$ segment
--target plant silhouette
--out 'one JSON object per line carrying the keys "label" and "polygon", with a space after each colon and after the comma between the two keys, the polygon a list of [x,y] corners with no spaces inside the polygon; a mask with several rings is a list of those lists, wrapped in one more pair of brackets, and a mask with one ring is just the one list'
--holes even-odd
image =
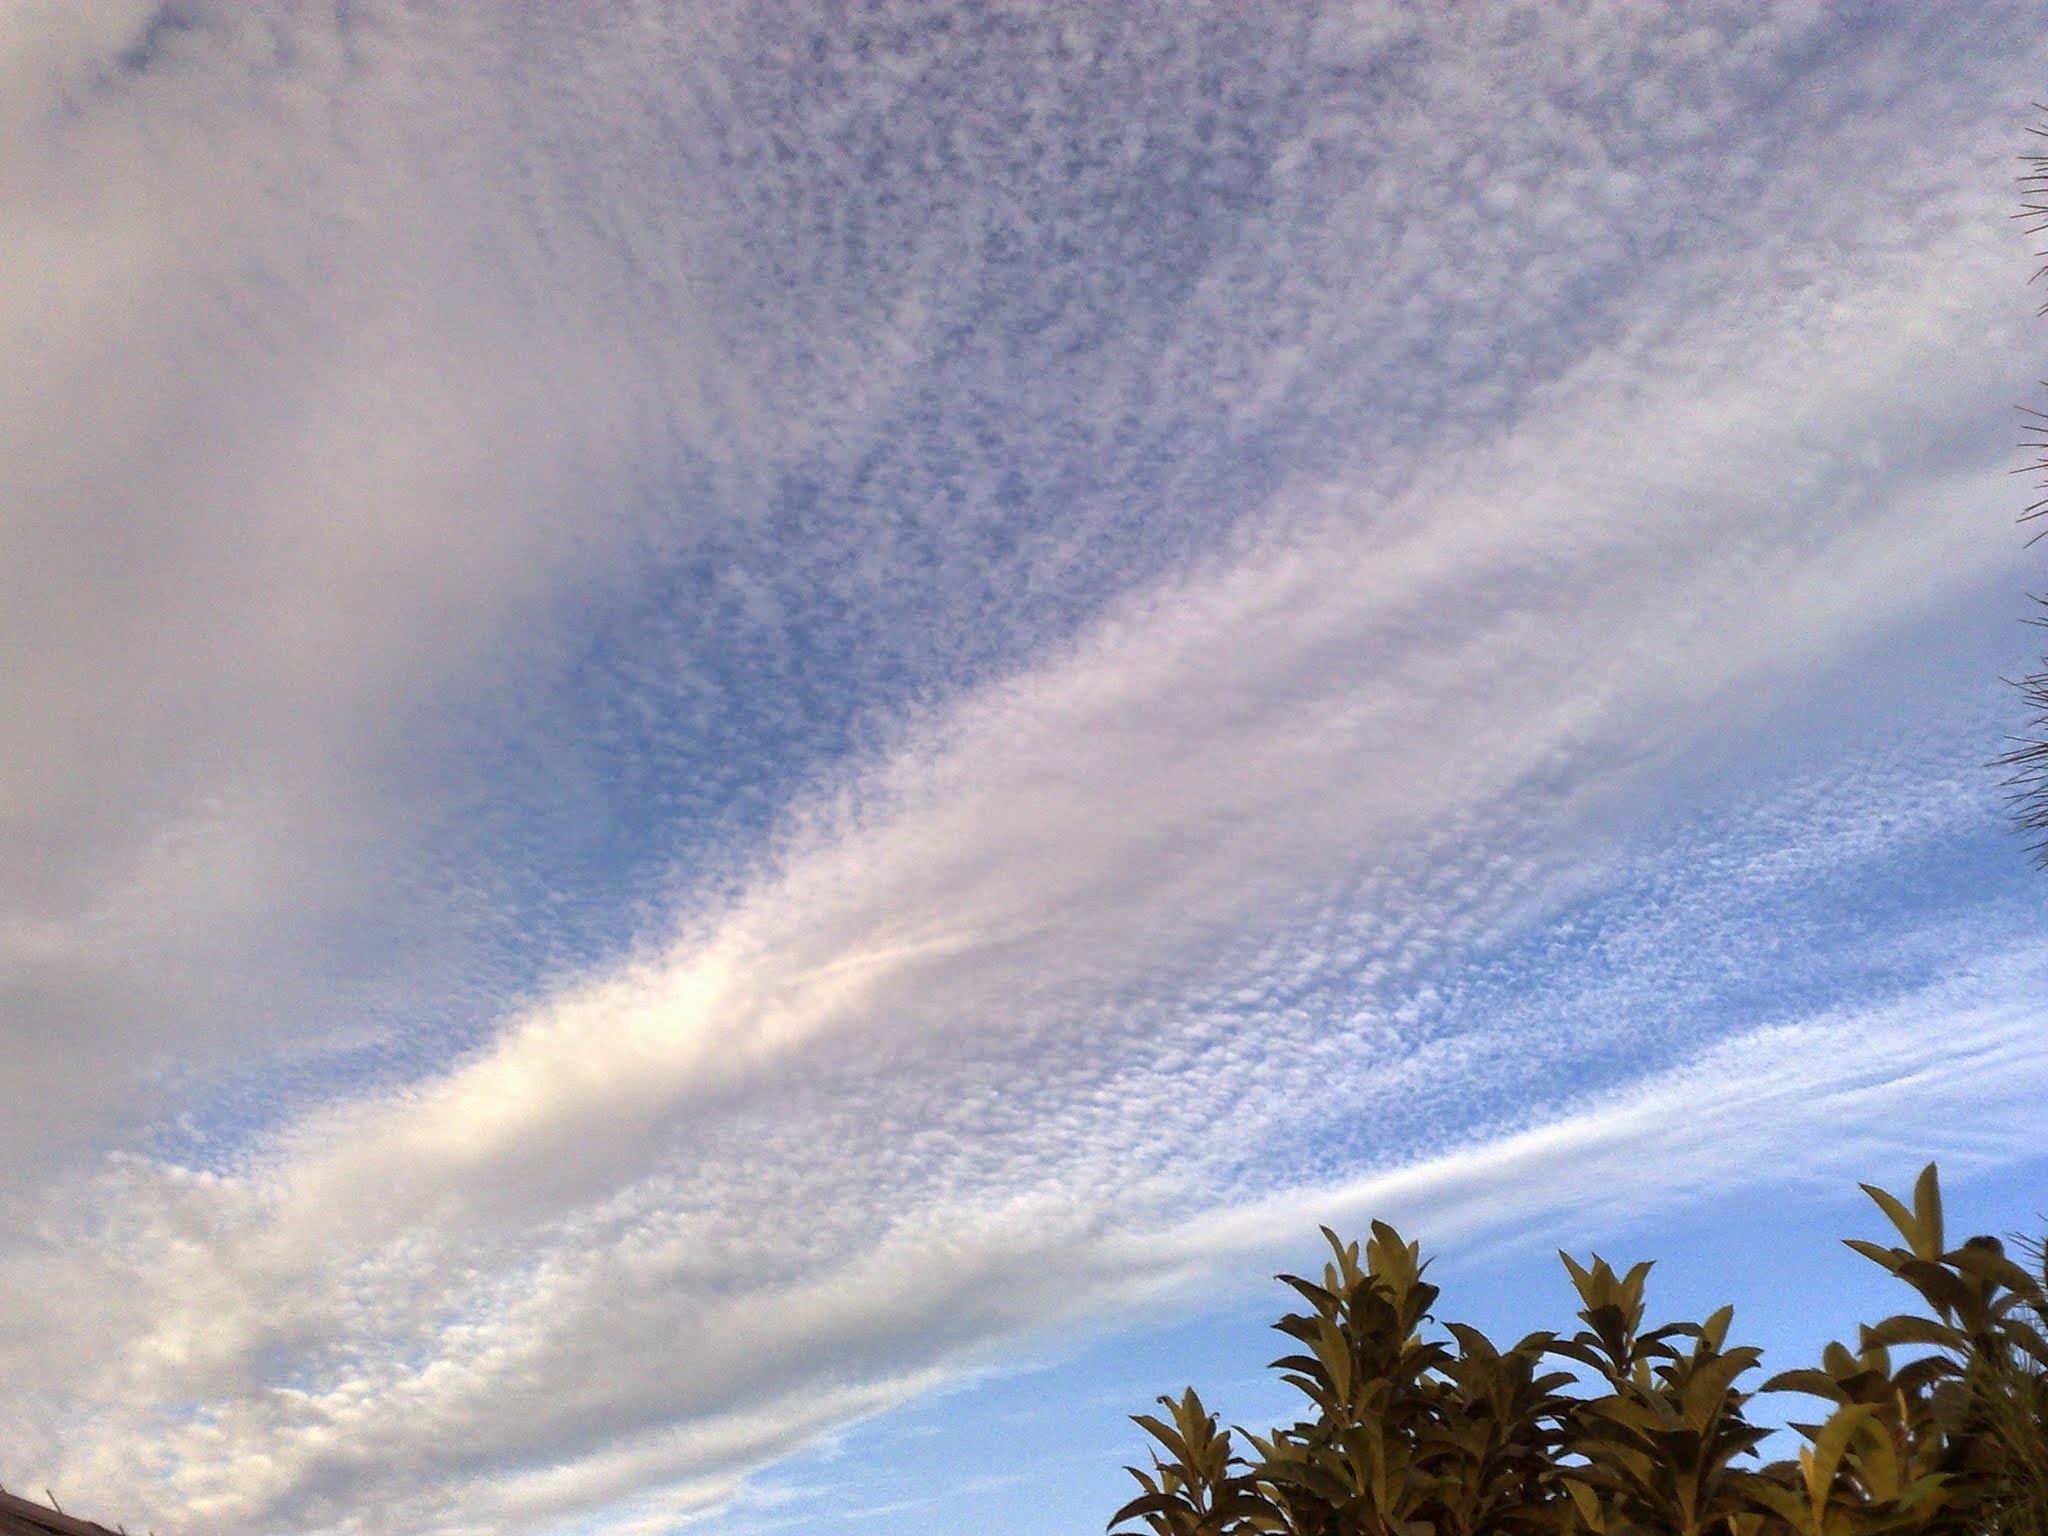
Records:
{"label": "plant silhouette", "polygon": [[1575,1333],[1532,1333],[1504,1351],[1464,1323],[1427,1332],[1438,1296],[1416,1244],[1376,1221],[1363,1248],[1323,1229],[1333,1254],[1318,1280],[1279,1276],[1307,1306],[1274,1324],[1296,1347],[1272,1365],[1306,1400],[1307,1416],[1263,1434],[1221,1428],[1193,1388],[1160,1400],[1169,1417],[1134,1416],[1157,1444],[1150,1469],[1128,1468],[1143,1488],[1108,1524],[1157,1536],[1578,1536],[1882,1536],[2048,1536],[2048,1258],[2041,1243],[2019,1240],[2025,1266],[1990,1236],[1947,1247],[1937,1169],[1928,1164],[1907,1202],[1873,1185],[1862,1186],[1897,1230],[1901,1245],[1850,1239],[1848,1245],[1911,1288],[1923,1308],[1859,1328],[1856,1347],[1829,1343],[1818,1366],[1773,1375],[1759,1390],[1808,1394],[1826,1406],[1823,1418],[1792,1425],[1805,1441],[1795,1458],[1757,1466],[1755,1452],[1771,1432],[1749,1421],[1739,1380],[1761,1367],[1760,1349],[1727,1343],[1733,1311],[1645,1328],[1648,1261],[1620,1273],[1596,1254],[1586,1264],[1560,1253],[1581,1302]]}

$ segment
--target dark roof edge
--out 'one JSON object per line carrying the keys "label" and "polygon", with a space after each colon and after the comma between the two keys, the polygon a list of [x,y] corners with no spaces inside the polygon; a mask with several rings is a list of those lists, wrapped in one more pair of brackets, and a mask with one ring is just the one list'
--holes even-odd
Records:
{"label": "dark roof edge", "polygon": [[117,1536],[116,1532],[107,1527],[71,1516],[51,1508],[0,1490],[0,1536]]}

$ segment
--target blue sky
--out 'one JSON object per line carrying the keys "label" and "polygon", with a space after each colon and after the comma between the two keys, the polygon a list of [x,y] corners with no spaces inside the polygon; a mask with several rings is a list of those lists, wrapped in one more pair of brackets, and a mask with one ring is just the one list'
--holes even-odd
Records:
{"label": "blue sky", "polygon": [[0,506],[0,1482],[137,1529],[228,1532],[1099,1531],[1143,1446],[1125,1416],[1189,1382],[1255,1427],[1287,1409],[1263,1374],[1280,1270],[1317,1264],[1316,1227],[1391,1218],[1440,1256],[1447,1314],[1513,1337],[1569,1316],[1557,1246],[1658,1260],[1656,1304],[1679,1316],[1735,1301],[1739,1331],[1788,1366],[1888,1302],[1834,1239],[1872,1226],[1856,1180],[1898,1185],[1938,1158],[1959,1228],[2024,1229],[2048,1206],[2042,894],[1985,766],[2022,717],[2000,679],[2031,666],[2015,411],[2040,371],[2027,238],[2011,218],[2048,21],[2019,6],[400,5],[16,0],[0,7]]}

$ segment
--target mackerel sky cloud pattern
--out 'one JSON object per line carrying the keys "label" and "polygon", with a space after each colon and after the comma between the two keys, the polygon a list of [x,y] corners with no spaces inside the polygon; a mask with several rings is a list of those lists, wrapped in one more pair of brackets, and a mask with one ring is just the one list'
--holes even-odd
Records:
{"label": "mackerel sky cloud pattern", "polygon": [[[2002,824],[1992,772],[2027,646],[2011,420],[2040,354],[2010,190],[2048,29],[2033,6],[543,5],[13,2],[0,19],[0,1016],[0,1482],[164,1532],[765,1531],[792,1517],[761,1490],[856,1423],[1025,1358],[1041,1339],[1256,1281],[1314,1222],[1400,1212],[1431,1243],[1584,1232],[1910,1169],[1928,1157],[2020,1220],[2047,1152],[2038,880]],[[1042,1495],[1033,1531],[1106,1515]],[[794,1524],[839,1529],[794,1481]]]}

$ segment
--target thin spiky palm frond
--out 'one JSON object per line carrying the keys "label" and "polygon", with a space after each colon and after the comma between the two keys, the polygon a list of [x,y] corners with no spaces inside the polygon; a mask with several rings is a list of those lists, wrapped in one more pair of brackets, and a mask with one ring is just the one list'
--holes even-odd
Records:
{"label": "thin spiky palm frond", "polygon": [[[1991,761],[1991,766],[2004,771],[2009,810],[2016,826],[2028,839],[2028,853],[2039,866],[2048,870],[2048,656],[2042,658],[2040,669],[2007,682],[2019,691],[2027,714],[2022,734],[2011,737],[2009,749]],[[2013,473],[2033,476],[2033,498],[2018,517],[2022,525],[2048,519],[2048,413],[2021,406],[2023,419],[2020,448],[2031,457]],[[2040,242],[2048,235],[2048,151],[2020,156],[2023,170],[2019,177],[2020,207],[2013,217],[2022,220],[2027,234]],[[2048,248],[2037,244],[2034,255],[2040,263],[2029,282],[2048,280]],[[2048,535],[2048,523],[2043,523],[2028,540],[2029,546]],[[2037,125],[2028,130],[2034,136],[2048,141],[2048,127]],[[2044,299],[2037,313],[2048,317],[2048,299]],[[2048,107],[2037,103],[2035,109],[2048,119]],[[2037,596],[2034,601],[2048,608],[2048,600]],[[2038,616],[2028,622],[2048,623]]]}

